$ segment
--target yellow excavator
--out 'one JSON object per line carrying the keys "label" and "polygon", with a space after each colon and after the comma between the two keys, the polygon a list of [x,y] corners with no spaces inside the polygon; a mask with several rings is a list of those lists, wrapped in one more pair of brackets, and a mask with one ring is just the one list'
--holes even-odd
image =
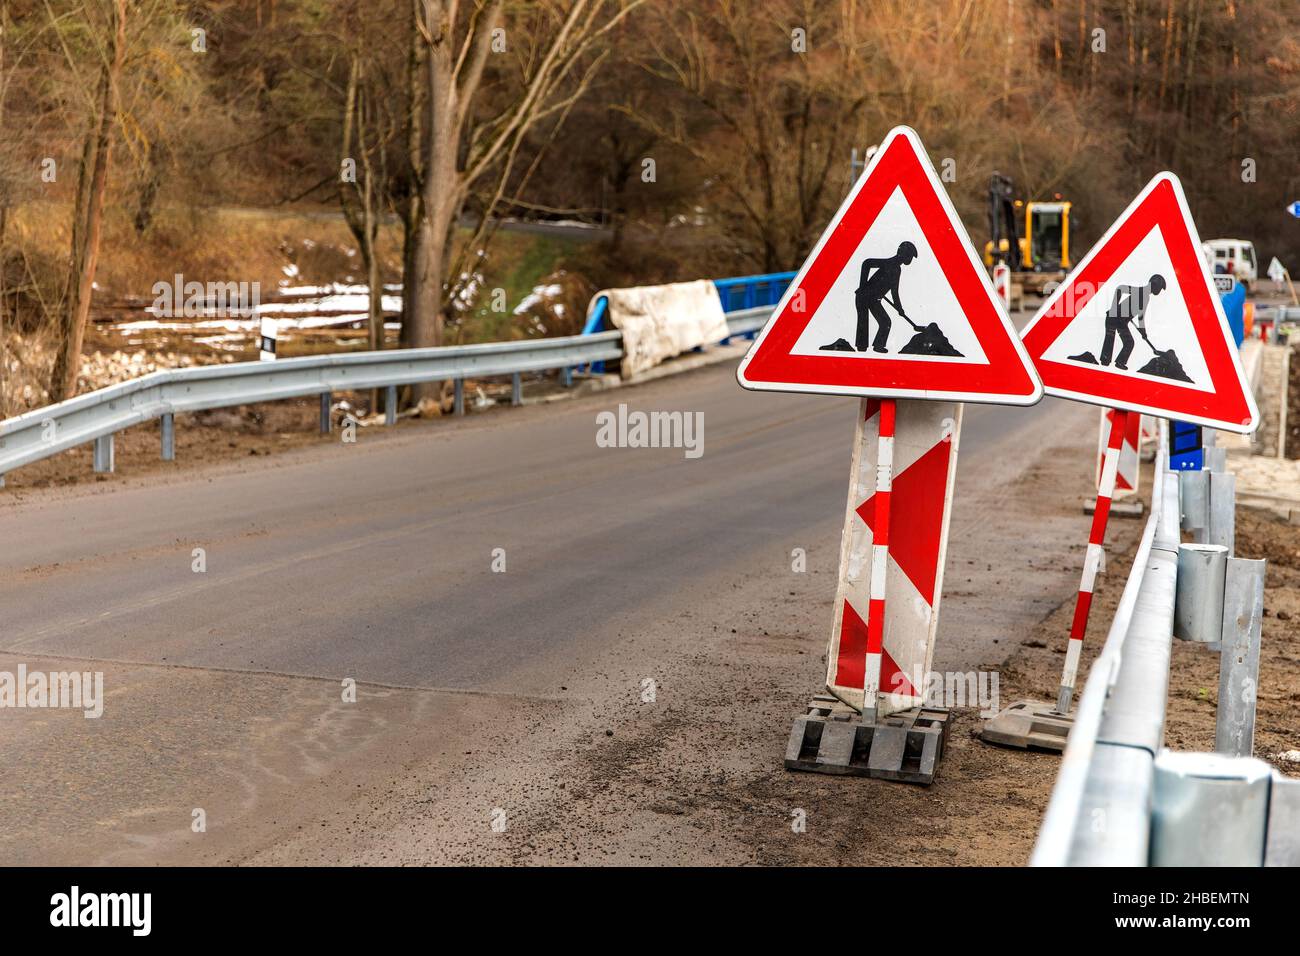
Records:
{"label": "yellow excavator", "polygon": [[991,241],[985,244],[984,261],[989,268],[999,262],[1005,262],[1012,271],[1012,283],[1018,283],[1025,291],[1041,294],[1048,282],[1061,282],[1070,267],[1070,227],[1071,203],[1057,194],[1049,201],[1024,201],[1014,198],[1014,187],[1010,178],[994,171],[989,186],[989,218]]}

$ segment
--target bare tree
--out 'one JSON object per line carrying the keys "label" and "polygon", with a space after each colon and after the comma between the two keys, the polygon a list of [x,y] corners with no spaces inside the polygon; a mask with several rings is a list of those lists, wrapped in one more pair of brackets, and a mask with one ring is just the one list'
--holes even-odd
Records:
{"label": "bare tree", "polygon": [[[553,3],[512,4],[502,0],[416,0],[414,23],[423,47],[420,53],[424,97],[418,145],[418,209],[410,269],[404,277],[408,310],[403,320],[403,344],[416,347],[441,344],[447,310],[464,270],[455,268],[454,233],[472,190],[482,190],[478,227],[463,249],[465,262],[479,255],[491,233],[493,213],[516,178],[516,163],[527,134],[546,119],[560,117],[581,96],[606,54],[592,51],[597,43],[643,0],[570,0]],[[521,73],[506,95],[505,83],[494,89],[497,101],[482,111],[482,89],[493,54],[508,54],[513,43],[522,46],[540,36],[543,41],[525,49]]]}
{"label": "bare tree", "polygon": [[731,238],[763,272],[790,269],[810,246],[845,187],[850,144],[860,143],[871,98],[864,76],[867,68],[854,34],[855,19],[846,7],[803,2],[765,2],[761,0],[722,0],[704,9],[663,7],[642,66],[685,95],[668,114],[640,113],[640,117],[665,142],[672,143],[695,159],[702,179],[713,186],[710,194],[701,197],[712,227]]}
{"label": "bare tree", "polygon": [[371,350],[384,348],[383,311],[382,307],[383,289],[377,243],[380,227],[387,209],[388,153],[392,130],[382,119],[379,92],[368,84],[361,52],[355,49],[351,53],[342,128],[342,150],[340,200],[345,219],[359,247],[368,284],[368,345]]}
{"label": "bare tree", "polygon": [[118,108],[118,85],[126,52],[127,0],[109,0],[105,3],[87,3],[87,21],[93,22],[90,6],[99,7],[104,16],[99,18],[103,41],[97,79],[81,156],[73,215],[68,293],[59,325],[59,339],[48,392],[53,400],[60,401],[75,395],[83,339],[89,312],[99,253],[114,127]]}

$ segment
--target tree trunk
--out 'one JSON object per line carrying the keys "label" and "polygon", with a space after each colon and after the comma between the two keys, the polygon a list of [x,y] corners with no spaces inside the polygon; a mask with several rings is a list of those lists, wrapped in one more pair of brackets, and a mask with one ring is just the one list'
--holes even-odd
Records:
{"label": "tree trunk", "polygon": [[58,349],[51,374],[49,391],[52,402],[66,400],[75,394],[85,327],[88,319],[101,238],[103,213],[117,101],[117,83],[125,53],[126,0],[116,0],[108,56],[102,69],[97,96],[98,114],[92,118],[84,149],[72,233],[72,260],[69,278],[69,294],[60,323]]}
{"label": "tree trunk", "polygon": [[[403,318],[409,348],[441,346],[445,319],[443,311],[444,288],[453,230],[460,214],[463,196],[462,176],[457,168],[460,116],[454,72],[453,49],[447,38],[452,25],[443,21],[446,14],[441,4],[426,2],[424,28],[440,41],[428,44],[424,59],[426,107],[423,117],[421,158],[422,172],[419,201],[420,210],[412,255],[412,270],[405,278],[412,287],[406,301],[412,311]],[[439,383],[424,383],[413,388],[413,401],[441,395]]]}
{"label": "tree trunk", "polygon": [[422,97],[422,53],[423,45],[418,25],[420,0],[412,0],[409,36],[410,40],[406,63],[407,113],[403,127],[408,174],[401,212],[403,243],[402,280],[402,311],[399,335],[399,347],[408,348],[412,345],[413,318],[415,311],[414,281],[418,230],[421,217],[419,184],[423,175],[423,123],[421,119]]}

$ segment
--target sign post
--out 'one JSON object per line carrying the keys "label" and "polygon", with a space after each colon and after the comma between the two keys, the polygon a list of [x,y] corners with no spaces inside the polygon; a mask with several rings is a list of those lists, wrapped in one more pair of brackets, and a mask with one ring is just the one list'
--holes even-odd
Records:
{"label": "sign post", "polygon": [[278,320],[263,316],[260,321],[259,340],[259,361],[275,361],[277,353],[278,331]]}
{"label": "sign post", "polygon": [[986,723],[981,736],[996,743],[1055,750],[1063,749],[1075,679],[1090,610],[1092,583],[1103,554],[1105,529],[1123,432],[1130,414],[1146,414],[1246,434],[1254,430],[1259,415],[1223,308],[1177,176],[1164,171],[1153,178],[1023,330],[1022,338],[1049,394],[1114,408],[1105,461],[1056,707],[1023,700]]}
{"label": "sign post", "polygon": [[828,660],[827,690],[794,725],[786,758],[786,767],[930,783],[948,728],[947,711],[925,706],[924,685],[933,653],[962,401],[1031,405],[1042,397],[1041,383],[916,133],[902,126],[886,135],[739,367],[737,380],[748,389],[862,396]]}
{"label": "sign post", "polygon": [[1004,261],[998,261],[993,268],[993,279],[994,287],[1005,308],[1009,311],[1011,302],[1011,269]]}
{"label": "sign post", "polygon": [[875,574],[879,495],[881,399],[862,399],[856,428],[830,642],[827,653],[826,689],[840,702],[856,709],[862,704],[872,598],[883,596],[884,627],[872,631],[881,634],[877,718],[924,705],[922,679],[930,670],[936,633],[963,405],[957,403],[897,401],[890,461],[889,510],[888,548],[880,560],[888,569],[886,577]]}
{"label": "sign post", "polygon": [[1069,715],[1084,635],[1086,631],[1095,579],[1103,558],[1105,534],[1115,487],[1121,448],[1131,413],[1118,409],[1110,415],[1111,421],[1079,590],[1076,599],[1076,603],[1058,697],[1057,712]]}
{"label": "sign post", "polygon": [[[1140,487],[1140,453],[1147,416],[1128,414],[1119,449],[1113,493],[1111,497],[1111,514],[1133,517],[1140,516],[1144,511],[1144,505],[1138,495]],[[1102,408],[1100,415],[1100,421],[1095,478],[1098,489],[1102,486],[1108,447],[1114,419],[1121,412]],[[1095,514],[1095,506],[1091,502],[1083,508],[1086,514]]]}
{"label": "sign post", "polygon": [[896,413],[896,399],[884,399],[880,401],[877,469],[876,480],[874,538],[872,546],[871,591],[869,603],[868,636],[864,674],[864,694],[861,712],[865,721],[876,722],[881,678],[885,617],[891,494]]}

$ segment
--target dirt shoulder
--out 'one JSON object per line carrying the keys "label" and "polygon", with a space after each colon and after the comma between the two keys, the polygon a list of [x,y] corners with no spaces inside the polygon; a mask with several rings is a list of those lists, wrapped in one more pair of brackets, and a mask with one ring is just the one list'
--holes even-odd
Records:
{"label": "dirt shoulder", "polygon": [[[1267,563],[1255,734],[1255,754],[1289,775],[1300,776],[1300,762],[1286,761],[1279,755],[1300,750],[1300,529],[1268,510],[1241,507],[1237,508],[1235,548],[1237,557],[1267,559]],[[1167,747],[1183,750],[1213,750],[1219,681],[1220,655],[1188,642],[1174,641],[1166,738]]]}

